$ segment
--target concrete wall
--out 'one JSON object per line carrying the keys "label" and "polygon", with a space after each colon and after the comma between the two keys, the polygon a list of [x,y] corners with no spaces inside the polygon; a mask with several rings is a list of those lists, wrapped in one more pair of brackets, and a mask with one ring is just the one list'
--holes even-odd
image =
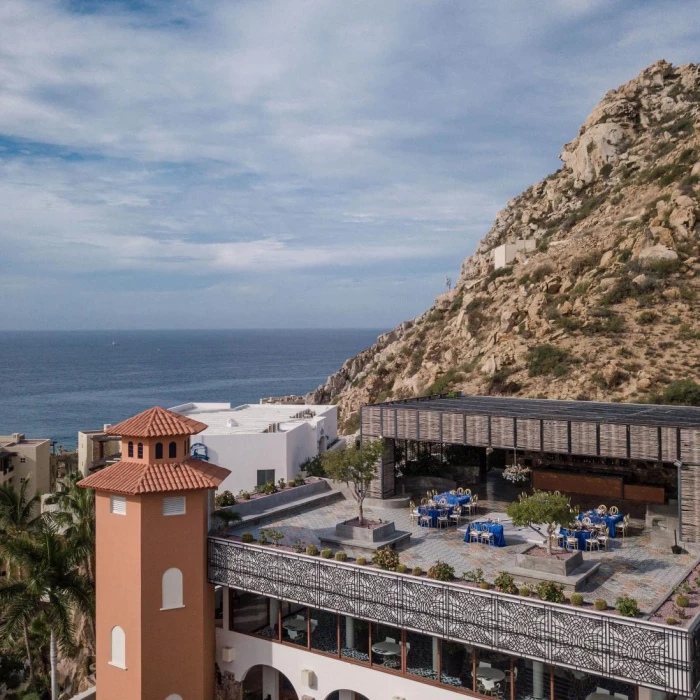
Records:
{"label": "concrete wall", "polygon": [[50,464],[51,444],[49,440],[26,440],[12,445],[7,449],[17,455],[10,458],[14,470],[8,473],[3,480],[0,472],[0,480],[4,483],[10,482],[16,489],[20,488],[23,479],[30,479],[33,490],[44,494],[50,492]]}
{"label": "concrete wall", "polygon": [[535,240],[523,239],[519,239],[513,243],[508,243],[500,245],[493,249],[494,269],[502,268],[511,263],[515,258],[518,252],[535,250],[536,244]]}

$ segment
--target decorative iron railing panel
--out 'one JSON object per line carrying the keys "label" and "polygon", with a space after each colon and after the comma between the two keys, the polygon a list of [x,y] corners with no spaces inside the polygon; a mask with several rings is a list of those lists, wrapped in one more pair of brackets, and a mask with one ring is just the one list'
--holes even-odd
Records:
{"label": "decorative iron railing panel", "polygon": [[700,625],[688,630],[600,613],[442,582],[421,580],[406,576],[217,537],[209,537],[209,581],[318,608],[526,657],[599,675],[603,675],[689,697],[693,696],[700,680]]}

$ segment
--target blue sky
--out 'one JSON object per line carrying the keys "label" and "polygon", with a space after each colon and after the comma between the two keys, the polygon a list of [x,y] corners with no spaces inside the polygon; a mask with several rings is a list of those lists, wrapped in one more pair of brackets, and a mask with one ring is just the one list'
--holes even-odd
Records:
{"label": "blue sky", "polygon": [[508,199],[559,167],[558,154],[602,95],[661,57],[676,63],[700,61],[700,2],[675,0],[520,0],[477,2],[463,0],[1,0],[0,11],[0,328],[390,327],[425,310],[458,268]]}

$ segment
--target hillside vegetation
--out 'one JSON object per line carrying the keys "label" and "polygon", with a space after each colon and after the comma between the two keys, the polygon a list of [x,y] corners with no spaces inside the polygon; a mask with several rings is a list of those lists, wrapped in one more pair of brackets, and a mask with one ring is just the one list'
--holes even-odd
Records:
{"label": "hillside vegetation", "polygon": [[[474,393],[570,399],[700,402],[700,329],[698,319],[700,284],[700,65],[675,66],[661,60],[618,89],[608,92],[561,154],[562,168],[509,201],[463,267],[455,288],[437,298],[430,310],[379,338],[377,344],[353,358],[307,398],[312,401],[338,403],[348,431],[357,425],[356,411],[363,403],[459,390]],[[513,265],[494,271],[492,248],[519,239],[534,239],[537,250],[519,254]]]}

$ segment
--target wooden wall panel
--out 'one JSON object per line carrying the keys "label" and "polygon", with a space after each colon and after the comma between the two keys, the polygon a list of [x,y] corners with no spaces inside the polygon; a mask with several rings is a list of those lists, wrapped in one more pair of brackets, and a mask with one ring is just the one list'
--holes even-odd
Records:
{"label": "wooden wall panel", "polygon": [[488,422],[486,416],[474,415],[467,415],[466,420],[467,430],[466,443],[470,445],[479,446],[484,446],[488,445]]}
{"label": "wooden wall panel", "polygon": [[689,542],[700,542],[700,467],[684,465],[681,469],[681,500],[682,516],[681,520],[682,540]]}
{"label": "wooden wall panel", "polygon": [[597,424],[590,422],[571,421],[571,430],[572,454],[585,455],[593,456],[597,455]]}
{"label": "wooden wall panel", "polygon": [[659,457],[659,451],[658,428],[654,427],[630,425],[630,457],[636,459],[645,459],[658,461]]}
{"label": "wooden wall panel", "polygon": [[[566,493],[599,496],[608,500],[615,498],[623,499],[623,481],[621,477],[592,476],[582,473],[538,470],[534,470],[532,474],[532,483],[534,488],[549,491],[560,491]],[[605,505],[613,505],[611,502]]]}
{"label": "wooden wall panel", "polygon": [[685,463],[692,464],[700,466],[700,429],[687,429],[685,428],[680,430],[681,442],[681,460]]}
{"label": "wooden wall panel", "polygon": [[625,484],[623,491],[625,500],[638,501],[648,503],[665,504],[665,490],[661,487],[646,486]]}
{"label": "wooden wall panel", "polygon": [[517,444],[518,448],[526,449],[536,451],[541,451],[541,421],[537,419],[517,419]]}
{"label": "wooden wall panel", "polygon": [[514,423],[513,418],[505,417],[492,416],[491,421],[491,446],[501,448],[512,448],[514,445]]}
{"label": "wooden wall panel", "polygon": [[420,439],[423,441],[440,442],[440,413],[431,411],[419,411]]}
{"label": "wooden wall panel", "polygon": [[464,418],[462,414],[445,413],[443,416],[443,438],[444,442],[448,442],[454,444],[465,444],[464,425]]}
{"label": "wooden wall panel", "polygon": [[666,462],[672,462],[679,458],[677,445],[678,433],[678,428],[671,428],[665,427],[661,429],[662,439],[662,460]]}
{"label": "wooden wall panel", "polygon": [[548,452],[553,452],[568,453],[568,421],[558,421],[544,420],[544,450]]}
{"label": "wooden wall panel", "polygon": [[397,408],[397,433],[396,437],[399,439],[407,439],[416,440],[416,417],[417,413],[415,410],[402,408]]}
{"label": "wooden wall panel", "polygon": [[600,444],[601,456],[627,458],[627,426],[620,424],[612,424],[605,423],[600,425]]}

